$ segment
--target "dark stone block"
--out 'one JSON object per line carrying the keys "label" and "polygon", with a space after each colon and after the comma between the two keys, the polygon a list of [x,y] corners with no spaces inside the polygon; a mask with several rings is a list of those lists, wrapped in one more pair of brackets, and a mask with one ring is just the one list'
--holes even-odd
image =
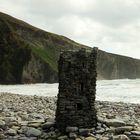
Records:
{"label": "dark stone block", "polygon": [[96,111],[94,103],[95,103],[96,89],[96,77],[97,75],[96,70],[96,66],[97,48],[93,48],[92,52],[86,52],[85,48],[80,50],[81,51],[71,51],[63,52],[60,56],[59,62],[58,65],[59,75],[58,73],[59,81],[59,91],[57,103],[56,118],[56,124],[57,128],[61,131],[65,131],[66,126],[67,127],[73,127],[86,128],[95,127],[97,122]]}

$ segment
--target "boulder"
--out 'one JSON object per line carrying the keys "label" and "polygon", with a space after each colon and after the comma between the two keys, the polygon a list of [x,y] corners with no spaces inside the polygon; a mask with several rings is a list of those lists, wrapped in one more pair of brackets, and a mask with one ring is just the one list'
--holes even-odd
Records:
{"label": "boulder", "polygon": [[35,128],[29,127],[26,132],[26,136],[31,137],[36,137],[41,135],[41,131]]}
{"label": "boulder", "polygon": [[115,134],[123,134],[124,132],[128,132],[133,130],[133,127],[131,126],[124,126],[120,127],[117,127],[112,129]]}
{"label": "boulder", "polygon": [[131,131],[131,134],[134,135],[140,136],[140,131]]}
{"label": "boulder", "polygon": [[114,140],[129,140],[129,138],[125,135],[116,135],[118,136],[114,136],[113,139]]}
{"label": "boulder", "polygon": [[82,128],[80,129],[79,130],[79,134],[82,136],[89,136],[90,130],[91,129]]}
{"label": "boulder", "polygon": [[68,133],[73,132],[77,132],[78,131],[78,127],[66,127],[66,132]]}
{"label": "boulder", "polygon": [[60,136],[56,139],[61,140],[68,140],[68,136],[64,135],[65,136]]}
{"label": "boulder", "polygon": [[5,121],[0,120],[0,128],[3,128],[5,125]]}
{"label": "boulder", "polygon": [[131,135],[128,137],[132,140],[140,140],[140,136],[132,135]]}
{"label": "boulder", "polygon": [[17,133],[17,131],[13,129],[8,129],[10,130],[7,130],[6,134],[10,135],[11,136],[15,136]]}
{"label": "boulder", "polygon": [[77,138],[77,134],[72,132],[70,133],[69,134],[69,138],[72,139],[76,139]]}
{"label": "boulder", "polygon": [[125,126],[126,124],[124,121],[116,119],[105,119],[104,122],[107,126],[118,127]]}
{"label": "boulder", "polygon": [[85,140],[96,140],[96,138],[89,136],[90,137],[86,137]]}
{"label": "boulder", "polygon": [[55,123],[53,122],[47,122],[42,125],[42,129],[48,129],[52,127],[54,127]]}

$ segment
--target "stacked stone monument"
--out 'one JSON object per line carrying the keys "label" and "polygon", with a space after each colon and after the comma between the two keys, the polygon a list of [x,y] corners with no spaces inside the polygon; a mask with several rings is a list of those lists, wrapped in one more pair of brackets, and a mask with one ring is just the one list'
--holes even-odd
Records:
{"label": "stacked stone monument", "polygon": [[97,75],[96,70],[96,66],[97,48],[93,48],[92,52],[88,52],[84,49],[82,49],[78,51],[69,51],[63,52],[60,56],[59,63],[58,61],[59,79],[59,90],[57,103],[56,118],[56,125],[59,130],[64,131],[66,127],[73,127],[75,126],[79,128],[87,128],[96,127],[97,118],[96,115],[95,103],[96,85],[96,77]]}

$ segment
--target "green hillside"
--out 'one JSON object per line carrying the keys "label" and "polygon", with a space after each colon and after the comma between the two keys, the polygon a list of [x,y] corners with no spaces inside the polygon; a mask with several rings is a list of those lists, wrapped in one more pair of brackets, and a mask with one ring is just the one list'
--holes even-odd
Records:
{"label": "green hillside", "polygon": [[[77,50],[81,48],[85,48],[91,51],[91,48],[87,46],[78,43],[66,37],[52,33],[48,32],[42,30],[15,18],[3,13],[0,13],[0,83],[5,84],[28,83],[37,83],[45,82],[52,83],[57,82],[57,63],[60,53],[65,50]],[[108,53],[103,51],[99,50],[97,62],[97,67],[98,79],[109,79],[130,78],[140,78],[140,60]]]}
{"label": "green hillside", "polygon": [[[33,82],[52,82],[57,81],[57,62],[60,52],[63,50],[78,49],[82,47],[87,47],[78,43],[75,42],[63,36],[54,34],[52,33],[46,32],[38,28],[36,28],[22,21],[12,17],[3,13],[0,13],[0,45],[1,59],[0,72],[3,73],[0,78],[0,82],[3,83],[10,83]],[[10,61],[16,61],[17,66],[13,65],[14,64]],[[23,62],[21,63],[17,60],[21,59]],[[25,58],[22,53],[26,54]],[[19,71],[19,75],[17,79],[17,75]],[[22,66],[18,66],[19,63]],[[7,54],[8,58],[5,57]],[[16,72],[15,68],[17,68]],[[7,77],[6,79],[3,77]],[[20,49],[20,51],[17,50]],[[36,63],[38,62],[39,64]]]}

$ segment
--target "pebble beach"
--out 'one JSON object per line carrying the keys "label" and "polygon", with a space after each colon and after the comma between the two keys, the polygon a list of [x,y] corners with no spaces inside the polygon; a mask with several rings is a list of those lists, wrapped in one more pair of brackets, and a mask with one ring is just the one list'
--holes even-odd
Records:
{"label": "pebble beach", "polygon": [[66,128],[66,132],[64,135],[55,128],[55,117],[56,103],[57,97],[47,97],[32,95],[22,95],[7,93],[0,93],[0,140],[58,140],[97,140],[136,140],[140,140],[140,104],[134,104],[119,102],[97,101],[96,102],[98,121],[96,129],[94,128],[81,128],[79,129],[75,127],[70,127]]}

